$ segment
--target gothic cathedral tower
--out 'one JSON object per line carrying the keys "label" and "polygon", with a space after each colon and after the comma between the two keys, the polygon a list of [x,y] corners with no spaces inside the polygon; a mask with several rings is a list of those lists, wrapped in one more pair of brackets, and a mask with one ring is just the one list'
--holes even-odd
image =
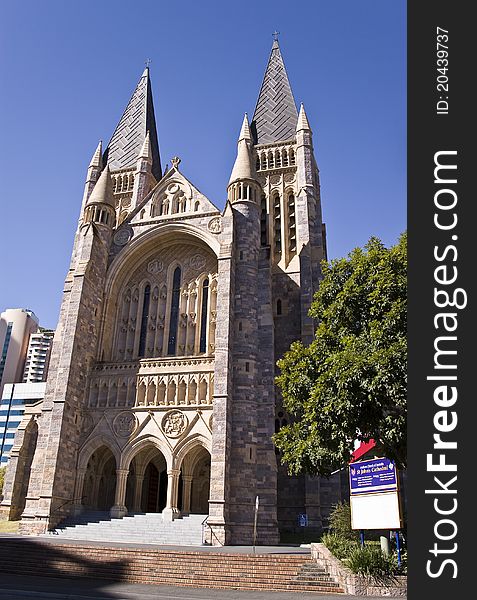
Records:
{"label": "gothic cathedral tower", "polygon": [[298,512],[308,512],[316,529],[321,528],[320,481],[307,478],[290,478],[280,465],[270,437],[286,418],[274,384],[276,362],[294,340],[311,341],[314,327],[307,313],[320,280],[320,261],[326,258],[325,230],[322,222],[318,170],[313,152],[312,133],[303,105],[297,110],[277,40],[274,42],[252,122],[244,117],[238,141],[237,157],[227,186],[228,199],[222,212],[183,175],[178,156],[162,171],[149,74],[146,68],[104,153],[100,143],[89,166],[70,268],[66,279],[44,402],[27,413],[16,437],[6,481],[2,512],[11,517],[21,517],[21,531],[31,534],[53,528],[65,517],[101,510],[116,518],[136,512],[158,512],[166,522],[195,513],[206,525],[206,537],[211,544],[251,544],[256,497],[259,502],[258,543],[278,543],[280,530],[292,529]]}

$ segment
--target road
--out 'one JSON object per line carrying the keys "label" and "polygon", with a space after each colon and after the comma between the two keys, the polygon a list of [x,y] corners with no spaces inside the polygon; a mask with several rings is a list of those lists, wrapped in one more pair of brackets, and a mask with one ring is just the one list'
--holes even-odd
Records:
{"label": "road", "polygon": [[0,600],[26,600],[30,599],[47,600],[298,600],[302,599],[315,600],[356,600],[356,597],[339,594],[317,594],[290,592],[273,592],[230,590],[135,584],[122,583],[99,580],[52,578],[2,573],[0,577]]}

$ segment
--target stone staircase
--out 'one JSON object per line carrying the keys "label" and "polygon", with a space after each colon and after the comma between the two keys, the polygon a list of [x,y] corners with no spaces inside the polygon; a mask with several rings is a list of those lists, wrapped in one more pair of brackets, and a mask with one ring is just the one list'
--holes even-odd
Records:
{"label": "stone staircase", "polygon": [[3,537],[0,544],[0,572],[17,573],[26,572],[30,575],[53,577],[103,579],[145,584],[187,586],[198,588],[208,588],[315,593],[344,593],[339,585],[307,554],[286,552],[266,553],[249,554],[225,552],[225,548],[219,551],[210,548],[198,550],[173,550],[119,546],[113,547],[107,545],[68,540],[52,536],[48,539],[35,538]]}
{"label": "stone staircase", "polygon": [[118,519],[109,517],[109,513],[93,512],[86,512],[78,517],[66,519],[55,529],[39,537],[59,537],[67,539],[111,542],[164,545],[197,546],[202,545],[202,524],[207,516],[194,514],[176,519],[172,521],[164,521],[161,513],[138,513]]}

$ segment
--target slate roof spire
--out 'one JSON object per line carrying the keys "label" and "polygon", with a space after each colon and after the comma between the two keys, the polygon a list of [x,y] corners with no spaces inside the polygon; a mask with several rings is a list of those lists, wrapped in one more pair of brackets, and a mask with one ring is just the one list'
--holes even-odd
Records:
{"label": "slate roof spire", "polygon": [[251,126],[254,138],[255,144],[263,144],[292,139],[295,135],[298,116],[297,109],[277,39],[274,39],[270,56],[258,98]]}
{"label": "slate roof spire", "polygon": [[152,173],[158,182],[162,177],[162,173],[156,126],[151,85],[148,66],[146,67],[134,91],[103,156],[103,164],[107,163],[112,171],[135,167],[148,132],[150,140],[150,149],[152,157]]}

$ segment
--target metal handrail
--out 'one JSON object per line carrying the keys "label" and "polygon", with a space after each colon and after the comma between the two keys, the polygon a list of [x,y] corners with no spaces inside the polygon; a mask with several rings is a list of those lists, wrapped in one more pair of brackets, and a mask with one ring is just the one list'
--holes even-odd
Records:
{"label": "metal handrail", "polygon": [[209,515],[207,515],[201,523],[201,543],[202,545],[206,545],[207,543],[204,539],[204,535],[205,527],[206,523],[208,525],[207,521],[209,517]]}

